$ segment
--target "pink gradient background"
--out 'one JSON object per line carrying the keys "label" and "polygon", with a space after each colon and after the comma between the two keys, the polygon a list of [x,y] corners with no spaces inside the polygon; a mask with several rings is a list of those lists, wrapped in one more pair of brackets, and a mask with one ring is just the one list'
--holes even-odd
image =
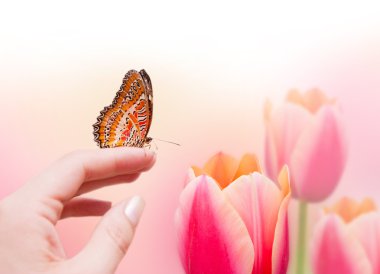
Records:
{"label": "pink gradient background", "polygon": [[[273,3],[255,4],[238,1],[231,6],[227,4],[195,1],[189,6],[182,6],[175,1],[101,4],[92,2],[55,4],[45,1],[8,3],[0,13],[1,36],[0,40],[0,91],[1,97],[0,120],[1,129],[0,156],[0,198],[6,196],[62,155],[76,149],[89,148],[96,149],[92,134],[92,126],[100,110],[111,102],[125,72],[131,69],[146,69],[153,81],[154,95],[154,117],[150,136],[182,143],[180,147],[156,141],[159,148],[157,164],[133,184],[114,186],[87,195],[117,201],[135,194],[141,194],[147,201],[147,206],[133,244],[116,273],[182,273],[176,249],[173,216],[188,167],[192,164],[202,165],[211,155],[221,150],[237,157],[246,152],[255,152],[262,158],[263,138],[262,106],[267,97],[279,104],[289,88],[308,89],[317,86],[333,97],[337,97],[343,110],[350,143],[349,160],[341,183],[327,203],[343,195],[350,195],[359,198],[371,196],[380,204],[380,183],[378,174],[380,159],[380,124],[377,119],[380,112],[380,29],[379,7],[375,4],[320,3],[309,7],[297,1],[279,6]],[[84,218],[61,221],[58,228],[68,254],[73,256],[85,243],[99,218]]]}

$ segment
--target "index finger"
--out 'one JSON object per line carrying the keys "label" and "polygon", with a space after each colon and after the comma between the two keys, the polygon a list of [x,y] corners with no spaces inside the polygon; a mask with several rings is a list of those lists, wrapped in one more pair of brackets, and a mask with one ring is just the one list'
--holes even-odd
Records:
{"label": "index finger", "polygon": [[29,183],[31,190],[45,197],[52,197],[63,202],[72,198],[84,182],[89,181],[108,178],[121,175],[138,173],[148,169],[155,163],[155,152],[141,148],[125,147],[117,148],[76,151],[65,156],[56,162],[39,176]]}

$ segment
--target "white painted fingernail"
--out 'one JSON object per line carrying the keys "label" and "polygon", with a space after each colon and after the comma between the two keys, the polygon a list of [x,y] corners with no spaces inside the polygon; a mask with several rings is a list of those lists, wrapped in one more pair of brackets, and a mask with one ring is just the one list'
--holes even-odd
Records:
{"label": "white painted fingernail", "polygon": [[132,225],[136,226],[138,223],[143,212],[145,205],[145,203],[143,199],[139,196],[136,196],[132,197],[126,206],[124,212],[125,214],[132,224]]}

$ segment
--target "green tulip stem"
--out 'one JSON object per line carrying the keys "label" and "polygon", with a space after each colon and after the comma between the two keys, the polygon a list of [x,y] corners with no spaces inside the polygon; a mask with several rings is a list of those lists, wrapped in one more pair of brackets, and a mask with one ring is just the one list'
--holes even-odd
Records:
{"label": "green tulip stem", "polygon": [[297,261],[296,268],[296,274],[304,274],[305,272],[305,262],[307,251],[306,249],[307,245],[307,208],[308,204],[307,203],[303,201],[299,201],[299,217],[298,224],[299,228],[298,235],[296,257]]}

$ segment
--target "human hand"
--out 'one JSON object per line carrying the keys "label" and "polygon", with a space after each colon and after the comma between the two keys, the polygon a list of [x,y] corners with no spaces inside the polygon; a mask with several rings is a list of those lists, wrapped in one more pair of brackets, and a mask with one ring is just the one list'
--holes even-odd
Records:
{"label": "human hand", "polygon": [[[144,207],[144,201],[137,196],[111,207],[111,202],[80,197],[81,194],[106,186],[119,183],[135,181],[140,173],[151,168],[155,161],[155,153],[137,148],[123,148],[81,151],[72,153],[59,160],[40,175],[0,202],[0,273],[8,274],[19,273],[29,273],[100,274],[113,273],[124,256],[133,238],[134,231]],[[105,214],[97,226],[91,238],[82,251],[72,258],[67,258],[57,233],[55,226],[59,220],[67,217],[98,216]]]}

